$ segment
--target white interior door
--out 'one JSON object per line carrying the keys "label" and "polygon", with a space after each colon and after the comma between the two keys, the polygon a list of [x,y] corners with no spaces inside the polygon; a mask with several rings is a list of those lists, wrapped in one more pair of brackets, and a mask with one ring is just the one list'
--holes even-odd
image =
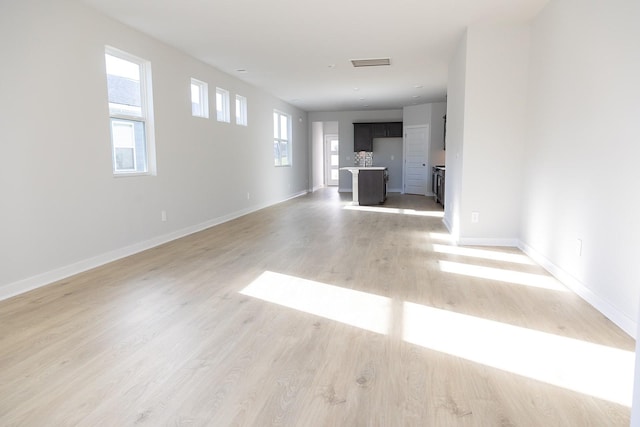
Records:
{"label": "white interior door", "polygon": [[404,182],[404,193],[425,195],[429,192],[427,188],[429,164],[428,160],[429,146],[429,139],[428,126],[418,126],[416,127],[409,127],[405,129],[405,137],[404,141],[405,153]]}
{"label": "white interior door", "polygon": [[325,135],[324,160],[325,158],[325,186],[337,186],[339,181],[339,144],[338,135]]}

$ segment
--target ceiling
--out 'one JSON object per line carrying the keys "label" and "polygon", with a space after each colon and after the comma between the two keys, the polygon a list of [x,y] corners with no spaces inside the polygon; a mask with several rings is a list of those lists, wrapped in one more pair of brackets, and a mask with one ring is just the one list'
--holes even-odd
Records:
{"label": "ceiling", "polygon": [[[315,0],[81,0],[111,17],[152,36],[244,81],[259,87],[306,111],[330,111],[402,108],[409,105],[443,101],[446,95],[447,65],[466,27],[472,24],[491,24],[529,21],[549,0]],[[391,66],[354,68],[350,59],[390,58]]]}

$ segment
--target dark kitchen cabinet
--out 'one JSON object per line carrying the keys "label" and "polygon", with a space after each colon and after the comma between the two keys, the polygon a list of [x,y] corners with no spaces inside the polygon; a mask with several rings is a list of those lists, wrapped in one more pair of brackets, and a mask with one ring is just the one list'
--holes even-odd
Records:
{"label": "dark kitchen cabinet", "polygon": [[391,122],[386,124],[387,126],[387,137],[402,137],[403,135],[403,123],[401,122]]}
{"label": "dark kitchen cabinet", "polygon": [[365,151],[373,152],[373,139],[378,138],[403,137],[403,122],[379,122],[377,123],[354,123],[354,152]]}
{"label": "dark kitchen cabinet", "polygon": [[445,169],[441,166],[433,167],[432,180],[432,191],[434,194],[434,198],[436,202],[444,206],[445,192]]}
{"label": "dark kitchen cabinet", "polygon": [[386,199],[386,190],[388,178],[388,170],[371,170],[363,169],[359,171],[358,182],[358,199],[359,205],[376,205],[383,204]]}
{"label": "dark kitchen cabinet", "polygon": [[373,141],[371,124],[367,123],[354,123],[354,152],[364,151],[371,152],[373,151]]}
{"label": "dark kitchen cabinet", "polygon": [[372,138],[397,137],[402,137],[402,122],[390,122],[386,123],[371,123],[372,131]]}

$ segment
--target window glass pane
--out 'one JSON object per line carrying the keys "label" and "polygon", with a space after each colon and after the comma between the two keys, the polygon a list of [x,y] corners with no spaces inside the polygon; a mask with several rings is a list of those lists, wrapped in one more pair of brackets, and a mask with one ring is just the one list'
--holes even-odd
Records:
{"label": "window glass pane", "polygon": [[121,171],[135,171],[135,167],[134,148],[129,148],[115,147],[115,156],[116,170]]}
{"label": "window glass pane", "polygon": [[339,140],[333,139],[330,142],[331,146],[331,150],[332,152],[336,152],[339,151]]}
{"label": "window glass pane", "polygon": [[111,114],[121,114],[142,117],[142,110],[140,74],[140,65],[105,53],[107,74],[108,94],[109,106]]}
{"label": "window glass pane", "polygon": [[280,129],[281,139],[288,139],[288,117],[284,115],[280,115]]}
{"label": "window glass pane", "polygon": [[216,97],[217,121],[230,122],[230,107],[229,92],[225,90],[220,88],[216,88]]}
{"label": "window glass pane", "polygon": [[274,143],[274,155],[275,165],[278,166],[280,165],[280,145],[278,140],[275,140]]}
{"label": "window glass pane", "polygon": [[146,172],[147,170],[144,122],[131,120],[115,119],[111,119],[112,137],[112,144],[114,151],[114,165],[115,171],[126,172]]}
{"label": "window glass pane", "polygon": [[217,92],[216,93],[216,108],[218,113],[222,112],[223,110],[223,98],[221,93]]}
{"label": "window glass pane", "polygon": [[274,138],[278,138],[280,137],[279,128],[279,115],[278,113],[274,113],[273,117],[274,121]]}
{"label": "window glass pane", "polygon": [[200,104],[200,87],[197,85],[192,83],[191,86],[191,97],[192,103]]}
{"label": "window glass pane", "polygon": [[339,164],[339,155],[331,155],[331,165],[334,166],[338,166]]}
{"label": "window glass pane", "polygon": [[339,171],[336,169],[332,169],[331,172],[331,180],[333,180],[334,181],[339,179]]}

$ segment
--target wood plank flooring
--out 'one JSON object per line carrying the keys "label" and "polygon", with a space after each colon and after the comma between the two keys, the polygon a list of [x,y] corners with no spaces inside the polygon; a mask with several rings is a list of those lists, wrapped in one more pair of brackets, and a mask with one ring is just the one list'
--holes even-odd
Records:
{"label": "wood plank flooring", "polygon": [[[127,426],[131,425],[272,426],[627,426],[631,409],[610,399],[512,369],[489,361],[491,348],[504,355],[508,331],[515,330],[551,342],[626,355],[634,351],[634,341],[573,293],[492,278],[480,277],[446,269],[484,267],[483,272],[522,273],[517,277],[549,279],[546,273],[514,248],[481,248],[460,252],[446,240],[441,208],[426,197],[391,194],[381,210],[349,210],[348,196],[326,189],[263,210],[25,294],[0,302],[0,426]],[[604,358],[584,372],[584,378],[616,368]],[[483,343],[463,334],[476,324]],[[540,348],[540,361],[557,350]],[[495,336],[482,334],[495,326]]]}

